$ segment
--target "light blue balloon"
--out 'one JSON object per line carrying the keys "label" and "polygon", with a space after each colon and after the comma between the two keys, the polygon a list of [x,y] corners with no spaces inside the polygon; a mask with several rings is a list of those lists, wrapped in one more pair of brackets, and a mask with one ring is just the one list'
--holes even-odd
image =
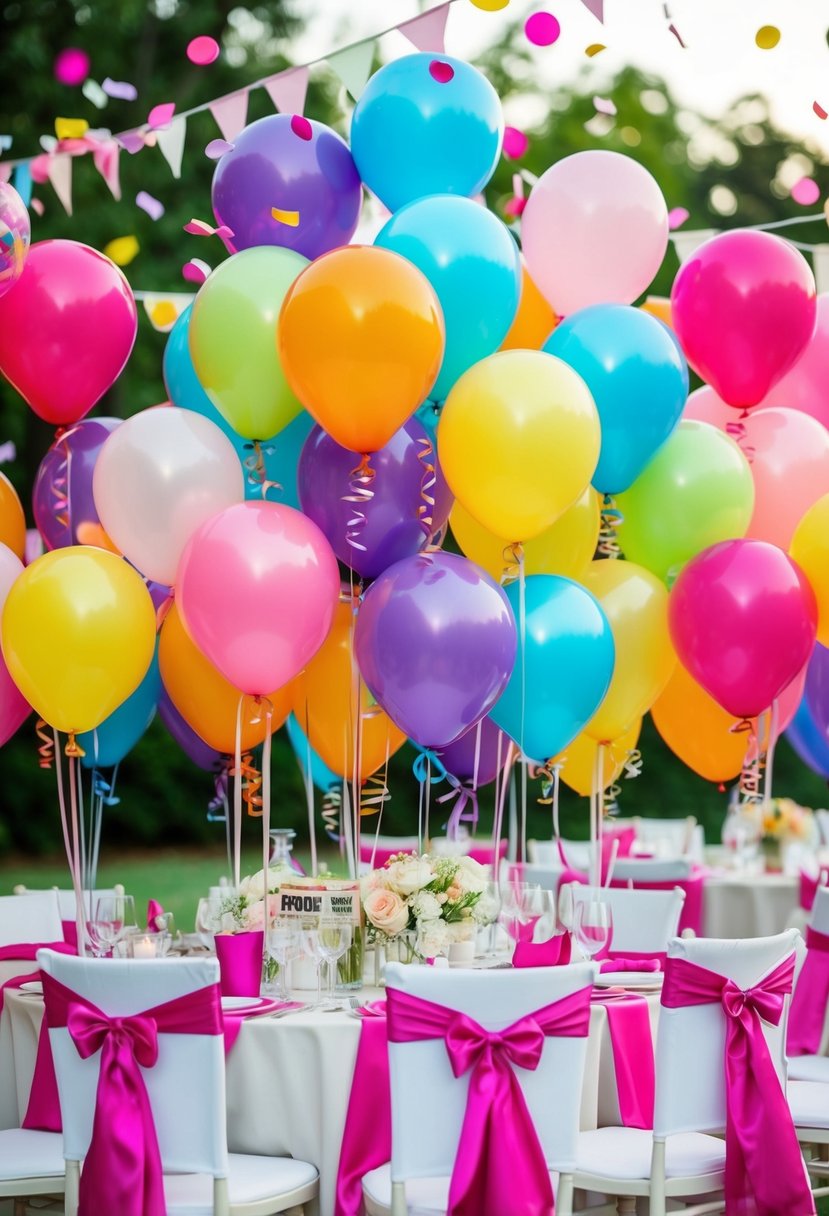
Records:
{"label": "light blue balloon", "polygon": [[[329,769],[322,759],[311,748],[310,753],[311,776],[315,786],[323,792],[328,792],[332,787],[340,787],[343,779]],[[308,751],[308,739],[292,712],[288,718],[286,724],[289,739],[303,774],[307,773]]]}
{"label": "light blue balloon", "polygon": [[443,401],[459,377],[470,367],[499,348],[515,317],[521,293],[521,271],[518,247],[505,225],[491,211],[467,198],[444,194],[421,199],[402,207],[378,233],[374,244],[402,255],[422,272],[434,289],[443,312],[446,333],[445,352],[439,375],[430,393],[430,400]]}
{"label": "light blue balloon", "polygon": [[135,691],[102,723],[93,731],[84,732],[76,737],[85,754],[82,758],[82,765],[87,769],[112,767],[118,764],[132,749],[145,733],[155,716],[157,702],[161,694],[161,680],[158,657],[158,645],[147,673]]}
{"label": "light blue balloon", "polygon": [[[169,334],[163,358],[163,374],[169,398],[174,405],[203,415],[220,428],[233,444],[239,459],[246,471],[245,482],[245,499],[261,499],[262,483],[249,474],[245,462],[254,459],[253,445],[235,431],[208,398],[196,375],[190,353],[188,335],[192,304],[177,319]],[[304,410],[276,436],[261,443],[266,479],[278,485],[268,489],[267,500],[286,504],[300,510],[297,482],[297,468],[302,447],[314,424],[312,417]]]}
{"label": "light blue balloon", "polygon": [[470,197],[480,192],[493,174],[500,157],[504,126],[500,100],[491,83],[466,61],[429,53],[417,53],[389,62],[370,78],[353,111],[350,137],[352,154],[363,181],[392,213],[411,201],[431,195],[448,193]]}
{"label": "light blue balloon", "polygon": [[601,424],[601,450],[592,485],[602,493],[615,494],[628,489],[676,427],[687,399],[689,383],[687,364],[677,342],[666,326],[639,308],[616,304],[599,304],[577,311],[560,323],[542,348],[566,362],[582,377],[594,398]]}
{"label": "light blue balloon", "polygon": [[[514,669],[506,688],[490,714],[491,719],[514,740],[528,758],[540,764],[561,752],[574,740],[597,711],[609,687],[615,666],[615,645],[609,623],[597,599],[581,585],[563,576],[533,574],[525,579],[525,620],[522,628],[519,582],[514,582],[505,589],[518,626],[518,648]],[[524,665],[524,703],[522,707],[522,660]]]}

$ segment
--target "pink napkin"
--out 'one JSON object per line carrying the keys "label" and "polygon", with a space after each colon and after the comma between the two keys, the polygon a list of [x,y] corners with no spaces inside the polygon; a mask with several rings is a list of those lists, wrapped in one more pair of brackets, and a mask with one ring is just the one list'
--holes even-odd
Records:
{"label": "pink napkin", "polygon": [[164,910],[162,905],[155,899],[149,899],[147,909],[147,928],[152,931],[158,931],[160,927],[157,923],[156,918],[164,915]]}
{"label": "pink napkin", "polygon": [[608,958],[602,961],[600,971],[605,972],[658,972],[662,970],[663,958],[633,958],[619,957],[617,958]]}
{"label": "pink napkin", "polygon": [[513,967],[520,968],[565,965],[570,963],[572,950],[571,939],[569,933],[561,933],[555,935],[546,941],[538,943],[528,942],[518,942],[515,946],[512,959]]}

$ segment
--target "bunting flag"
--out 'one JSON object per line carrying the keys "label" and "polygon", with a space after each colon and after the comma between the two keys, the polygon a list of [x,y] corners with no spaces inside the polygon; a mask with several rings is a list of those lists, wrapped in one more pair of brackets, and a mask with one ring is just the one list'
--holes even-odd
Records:
{"label": "bunting flag", "polygon": [[247,88],[212,102],[209,106],[210,111],[218,126],[224,139],[231,143],[245,127],[247,119],[248,101],[249,94]]}
{"label": "bunting flag", "polygon": [[368,80],[371,70],[375,47],[374,38],[365,41],[328,56],[327,62],[337,75],[354,101],[358,100]]}
{"label": "bunting flag", "polygon": [[14,171],[12,164],[0,163],[0,182],[8,183],[11,179],[12,174]]}
{"label": "bunting flag", "polygon": [[67,154],[49,156],[48,177],[60,201],[68,215],[72,216],[72,157]]}
{"label": "bunting flag", "polygon": [[[445,54],[445,32],[449,9],[449,3],[445,3],[401,24],[397,28],[418,51]],[[601,7],[603,0],[585,0],[585,3],[597,4]]]}
{"label": "bunting flag", "polygon": [[104,142],[93,152],[93,160],[96,168],[104,180],[116,201],[121,199],[121,193],[119,173],[120,145],[113,139]]}
{"label": "bunting flag", "polygon": [[186,132],[186,119],[182,114],[174,118],[169,128],[155,132],[156,141],[161,152],[170,167],[174,178],[179,179],[181,175],[181,169]]}
{"label": "bunting flag", "polygon": [[279,113],[303,115],[306,100],[310,70],[306,67],[298,67],[275,75],[264,82],[264,86]]}
{"label": "bunting flag", "polygon": [[600,23],[604,23],[604,0],[582,0],[583,4]]}
{"label": "bunting flag", "polygon": [[718,230],[714,229],[701,229],[699,230],[690,230],[678,231],[670,233],[670,238],[680,263],[686,262],[702,244],[717,234]]}
{"label": "bunting flag", "polygon": [[159,332],[165,333],[170,331],[178,318],[193,300],[195,296],[191,293],[156,293],[146,292],[140,293],[147,317],[155,330]]}

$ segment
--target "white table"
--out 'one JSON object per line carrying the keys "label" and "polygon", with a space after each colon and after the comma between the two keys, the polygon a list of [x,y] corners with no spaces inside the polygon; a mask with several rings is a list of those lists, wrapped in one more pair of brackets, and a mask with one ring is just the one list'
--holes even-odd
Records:
{"label": "white table", "polygon": [[710,937],[752,937],[767,936],[782,932],[786,928],[793,913],[799,905],[799,881],[798,877],[774,873],[714,872],[706,877],[703,893],[703,934]]}

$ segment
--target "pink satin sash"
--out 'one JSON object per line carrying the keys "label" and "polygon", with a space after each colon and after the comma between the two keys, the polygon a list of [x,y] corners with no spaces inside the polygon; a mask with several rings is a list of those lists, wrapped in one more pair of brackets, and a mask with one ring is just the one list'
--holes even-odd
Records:
{"label": "pink satin sash", "polygon": [[807,911],[811,911],[813,906],[818,886],[826,884],[829,873],[823,867],[816,878],[801,870],[799,878],[799,899],[800,907]]}
{"label": "pink satin sash", "polygon": [[601,971],[610,973],[617,972],[659,972],[664,968],[665,954],[640,953],[628,951],[618,954],[611,951],[601,958]]}
{"label": "pink satin sash", "polygon": [[787,1037],[787,1054],[794,1056],[819,1053],[829,998],[829,936],[807,926],[806,933],[807,955],[797,981],[790,1008]]}
{"label": "pink satin sash", "polygon": [[501,1031],[487,1031],[467,1015],[390,988],[387,994],[388,1041],[399,1043],[442,1038],[456,1079],[471,1071],[466,1109],[450,1184],[447,1216],[503,1216],[511,1210],[515,1193],[520,1194],[523,1209],[537,1216],[553,1216],[554,1200],[548,1167],[514,1067],[535,1071],[540,1061],[545,1037],[586,1037],[589,1027],[591,987],[587,986],[560,1000],[527,1015]]}
{"label": "pink satin sash", "polygon": [[653,1126],[655,1082],[653,1042],[648,1001],[643,996],[628,992],[623,995],[612,992],[595,992],[592,1000],[605,1006],[612,1052],[619,1114],[623,1126],[650,1130]]}
{"label": "pink satin sash", "polygon": [[152,1111],[140,1068],[151,1069],[158,1060],[158,1033],[221,1035],[222,1019],[218,985],[209,986],[131,1016],[110,1017],[44,972],[42,981],[49,1028],[66,1027],[82,1059],[87,1059],[101,1050],[101,1058],[92,1135],[80,1181],[79,1216],[101,1216],[102,1212],[126,1216],[166,1216],[161,1158]]}
{"label": "pink satin sash", "polygon": [[756,1212],[760,1216],[814,1216],[814,1203],[785,1094],[776,1071],[762,1030],[761,1019],[777,1027],[783,1014],[786,995],[792,991],[795,959],[792,954],[756,985],[744,991],[734,981],[684,959],[667,959],[661,1004],[669,1009],[704,1004],[721,1004],[726,1019],[725,1068],[726,1096],[726,1146],[725,1191],[727,1216]]}
{"label": "pink satin sash", "polygon": [[[76,954],[76,948],[64,941],[53,943],[34,943],[28,942],[11,944],[0,948],[0,961],[18,960],[25,961],[35,960],[38,950],[49,949],[61,953]],[[38,981],[40,977],[40,970],[17,975],[4,982],[0,987],[0,1014],[3,1013],[5,989],[19,989],[24,983]]]}
{"label": "pink satin sash", "polygon": [[366,1173],[387,1163],[391,1153],[391,1111],[386,1019],[376,1015],[363,1018],[341,1147],[336,1186],[334,1216],[359,1216],[363,1209],[362,1194],[362,1179]]}

